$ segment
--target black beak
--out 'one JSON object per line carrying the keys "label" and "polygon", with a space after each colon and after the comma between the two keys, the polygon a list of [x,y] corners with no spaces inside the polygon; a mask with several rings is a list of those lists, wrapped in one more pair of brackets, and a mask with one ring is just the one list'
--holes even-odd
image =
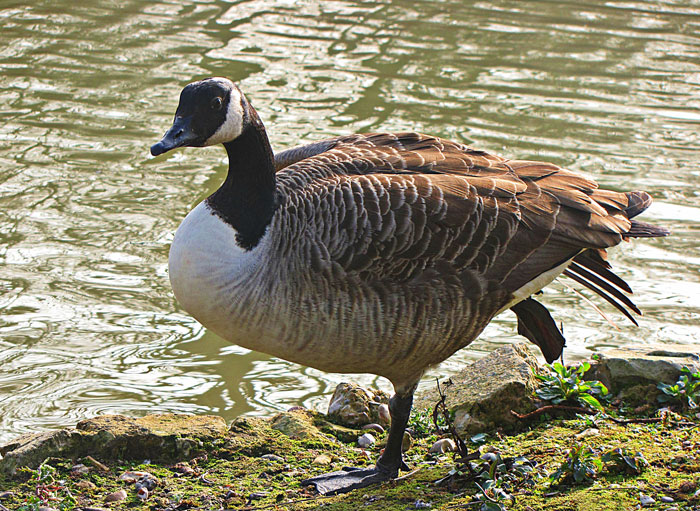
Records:
{"label": "black beak", "polygon": [[161,141],[151,146],[150,151],[153,156],[157,156],[173,149],[180,147],[191,145],[197,141],[199,137],[191,130],[191,116],[185,117],[177,116],[171,128],[165,134]]}

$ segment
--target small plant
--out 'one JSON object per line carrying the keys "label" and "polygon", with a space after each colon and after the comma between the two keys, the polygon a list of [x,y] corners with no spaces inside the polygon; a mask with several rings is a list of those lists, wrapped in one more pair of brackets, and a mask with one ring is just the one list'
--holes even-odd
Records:
{"label": "small plant", "polygon": [[571,480],[575,483],[579,483],[594,479],[603,467],[603,462],[596,451],[591,448],[582,444],[578,444],[568,451],[566,459],[555,472],[550,475],[550,482],[554,484]]}
{"label": "small plant", "polygon": [[689,368],[684,367],[676,383],[671,385],[663,383],[659,383],[656,387],[664,393],[658,397],[658,401],[662,403],[670,401],[680,403],[684,410],[697,408],[700,401],[700,371],[693,373]]}
{"label": "small plant", "polygon": [[637,475],[641,474],[649,464],[640,451],[632,455],[623,448],[617,448],[603,454],[601,460],[605,463],[613,463],[618,470],[621,471]]}
{"label": "small plant", "polygon": [[36,485],[34,493],[27,499],[27,503],[20,507],[17,511],[37,511],[43,507],[55,507],[57,502],[58,511],[68,511],[74,509],[77,502],[68,489],[64,486],[63,481],[57,481],[55,478],[56,469],[46,463],[42,463],[36,470],[26,469],[30,474],[30,478],[28,482]]}
{"label": "small plant", "polygon": [[433,421],[433,411],[429,409],[427,410],[421,410],[412,414],[408,425],[408,427],[415,438],[423,438],[433,434],[442,434],[446,429],[444,417],[440,416],[437,417],[437,428]]}
{"label": "small plant", "polygon": [[543,383],[536,391],[536,396],[555,405],[565,403],[576,403],[603,412],[604,410],[600,400],[607,398],[608,390],[600,381],[583,381],[583,375],[592,367],[587,361],[578,366],[569,368],[556,361],[553,365],[548,366],[549,374],[535,374],[536,378]]}

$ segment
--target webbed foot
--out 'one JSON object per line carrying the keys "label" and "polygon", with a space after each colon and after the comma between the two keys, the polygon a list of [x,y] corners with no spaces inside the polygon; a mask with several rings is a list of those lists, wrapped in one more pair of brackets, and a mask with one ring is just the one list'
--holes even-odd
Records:
{"label": "webbed foot", "polygon": [[301,481],[302,486],[313,485],[318,492],[323,495],[333,495],[347,492],[374,484],[390,480],[399,475],[390,471],[375,467],[366,469],[351,467],[344,467],[343,470],[328,473],[317,476]]}

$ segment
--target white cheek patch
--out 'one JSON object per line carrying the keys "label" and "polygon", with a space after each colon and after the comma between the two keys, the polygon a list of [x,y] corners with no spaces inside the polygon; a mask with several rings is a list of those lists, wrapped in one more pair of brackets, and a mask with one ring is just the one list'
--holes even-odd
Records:
{"label": "white cheek patch", "polygon": [[205,141],[204,146],[215,145],[231,141],[238,137],[242,132],[244,115],[241,99],[241,94],[237,88],[229,80],[222,78],[215,79],[231,85],[231,90],[225,120],[219,127],[214,134]]}

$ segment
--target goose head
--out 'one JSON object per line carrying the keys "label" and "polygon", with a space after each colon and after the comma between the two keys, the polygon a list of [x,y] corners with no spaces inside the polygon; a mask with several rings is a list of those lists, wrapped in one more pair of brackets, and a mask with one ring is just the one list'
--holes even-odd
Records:
{"label": "goose head", "polygon": [[151,155],[156,156],[179,147],[200,147],[229,142],[237,138],[250,121],[250,106],[244,95],[233,82],[225,78],[215,77],[188,84],[181,93],[173,124],[160,141],[151,147]]}

